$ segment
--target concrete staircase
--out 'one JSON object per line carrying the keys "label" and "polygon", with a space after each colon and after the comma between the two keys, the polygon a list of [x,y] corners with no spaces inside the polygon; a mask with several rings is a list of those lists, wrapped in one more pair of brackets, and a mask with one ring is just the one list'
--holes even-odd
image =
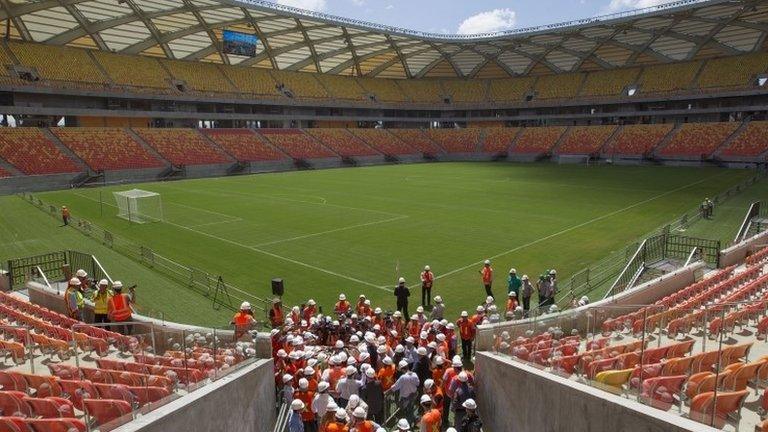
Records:
{"label": "concrete staircase", "polygon": [[9,173],[14,176],[21,176],[25,175],[24,173],[19,170],[14,166],[8,162],[1,158],[0,159],[0,168],[1,168]]}
{"label": "concrete staircase", "polygon": [[678,123],[657,145],[656,147],[651,150],[651,155],[654,157],[658,156],[659,152],[669,144],[673,138],[679,131],[682,127],[684,123]]}
{"label": "concrete staircase", "polygon": [[80,168],[84,171],[91,171],[91,168],[81,159],[69,148],[54,134],[47,128],[40,128],[45,137],[50,141],[64,154],[69,158]]}
{"label": "concrete staircase", "polygon": [[710,156],[712,158],[717,158],[721,155],[723,151],[730,147],[731,143],[746,130],[749,124],[749,120],[746,120],[729,136],[714,150]]}
{"label": "concrete staircase", "polygon": [[134,131],[130,128],[124,128],[125,132],[146,151],[153,156],[162,162],[167,166],[172,166],[171,162],[167,160],[155,149],[150,145]]}

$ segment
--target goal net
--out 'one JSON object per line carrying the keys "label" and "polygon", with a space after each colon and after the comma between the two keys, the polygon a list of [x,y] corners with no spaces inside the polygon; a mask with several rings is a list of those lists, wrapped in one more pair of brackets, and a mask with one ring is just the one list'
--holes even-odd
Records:
{"label": "goal net", "polygon": [[133,223],[137,223],[158,222],[163,221],[163,208],[160,194],[148,191],[136,189],[113,193],[119,210],[118,217],[125,219]]}

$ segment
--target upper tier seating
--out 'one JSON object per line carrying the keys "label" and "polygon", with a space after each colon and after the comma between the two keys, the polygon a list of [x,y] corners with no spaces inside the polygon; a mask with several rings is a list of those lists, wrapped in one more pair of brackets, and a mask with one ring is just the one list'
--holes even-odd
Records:
{"label": "upper tier seating", "polygon": [[230,81],[240,90],[249,94],[273,97],[281,96],[276,87],[276,84],[269,71],[265,69],[257,68],[230,66],[232,67],[223,66],[218,67]]}
{"label": "upper tier seating", "polygon": [[667,156],[684,156],[705,157],[709,155],[731,135],[741,124],[737,122],[730,122],[726,123],[689,123],[683,124],[681,128],[664,148],[662,148],[660,154]]}
{"label": "upper tier seating", "polygon": [[273,144],[293,158],[298,159],[325,158],[337,156],[312,137],[300,130],[292,129],[261,129],[258,132],[269,140]]}
{"label": "upper tier seating", "polygon": [[549,75],[539,76],[535,84],[536,99],[562,99],[575,97],[579,90],[585,78],[585,74],[581,73],[566,73],[568,74]]}
{"label": "upper tier seating", "polygon": [[360,156],[374,156],[380,154],[368,146],[362,141],[345,129],[320,128],[306,129],[306,131],[341,156],[345,157]]}
{"label": "upper tier seating", "polygon": [[93,54],[98,62],[110,77],[114,83],[119,85],[139,88],[148,87],[155,91],[162,89],[168,91],[170,88],[170,76],[156,59],[151,57],[122,55],[100,51],[94,51]]}
{"label": "upper tier seating", "polygon": [[639,88],[639,92],[643,94],[670,92],[684,90],[688,89],[701,66],[701,61],[691,62],[648,66],[644,68],[638,80]]}
{"label": "upper tier seating", "polygon": [[8,71],[8,66],[14,65],[14,62],[10,55],[2,43],[0,43],[0,83],[7,83],[11,84],[16,83],[17,79]]}
{"label": "upper tier seating", "polygon": [[492,102],[521,102],[524,98],[532,89],[535,79],[531,77],[520,77],[522,78],[502,79],[492,79],[489,83],[489,100]]}
{"label": "upper tier seating", "polygon": [[419,80],[399,80],[397,83],[400,87],[405,95],[414,103],[427,103],[431,104],[438,103],[443,103],[442,99],[444,93],[439,80],[431,79],[423,79]]}
{"label": "upper tier seating", "polygon": [[0,128],[0,156],[13,165],[25,174],[29,175],[80,172],[80,168],[56,147],[56,145],[47,138],[39,128]]}
{"label": "upper tier seating", "polygon": [[391,134],[386,129],[358,129],[349,129],[350,132],[383,154],[388,155],[402,155],[415,154],[418,152],[406,144],[397,137]]}
{"label": "upper tier seating", "polygon": [[427,132],[430,137],[448,153],[473,153],[476,151],[480,138],[481,129],[475,128],[468,128],[464,129],[429,129]]}
{"label": "upper tier seating", "polygon": [[50,130],[68,147],[74,151],[76,155],[85,161],[88,166],[97,171],[162,167],[163,163],[137,143],[124,129],[114,128],[54,128]]}
{"label": "upper tier seating", "polygon": [[160,60],[163,65],[175,79],[184,81],[189,89],[206,93],[233,93],[237,91],[221,72],[216,64],[200,62],[191,62],[171,60]]}
{"label": "upper tier seating", "polygon": [[390,79],[366,78],[358,78],[358,81],[363,89],[368,93],[374,95],[377,101],[382,102],[406,102],[408,99],[394,80]]}
{"label": "upper tier seating", "polygon": [[616,126],[610,125],[603,126],[579,126],[570,128],[556,152],[560,154],[590,154],[597,153],[611,135],[616,130]]}
{"label": "upper tier seating", "polygon": [[22,43],[9,41],[8,46],[22,65],[36,69],[41,79],[54,81],[89,84],[106,85],[108,81],[93,61],[87,50],[64,47],[56,47],[49,45],[33,43]]}
{"label": "upper tier seating", "polygon": [[768,54],[762,52],[735,57],[728,57],[708,60],[705,65],[699,76],[698,81],[699,86],[703,89],[730,88],[746,88],[754,85],[754,81],[759,74],[765,74],[768,70]]}
{"label": "upper tier seating", "polygon": [[258,135],[251,130],[247,129],[208,129],[203,132],[212,140],[222,148],[233,156],[239,161],[248,162],[286,159],[286,156],[271,146]]}
{"label": "upper tier seating", "polygon": [[442,83],[446,96],[450,96],[452,103],[481,103],[487,100],[486,94],[487,86],[487,82],[480,80],[471,79],[467,80],[443,80]]}
{"label": "upper tier seating", "polygon": [[336,75],[318,74],[317,77],[321,84],[325,87],[332,98],[356,101],[361,101],[366,100],[366,92],[358,83],[355,79]]}
{"label": "upper tier seating", "polygon": [[432,141],[422,129],[390,129],[389,131],[408,145],[423,154],[432,155],[436,155],[442,152]]}
{"label": "upper tier seating", "polygon": [[746,127],[730,144],[722,153],[721,155],[730,156],[755,157],[767,151],[768,151],[768,121],[751,121]]}
{"label": "upper tier seating", "polygon": [[485,129],[485,135],[482,152],[496,154],[504,154],[508,152],[510,146],[519,132],[521,128],[511,127],[503,127],[499,128],[489,128]]}
{"label": "upper tier seating", "polygon": [[0,178],[4,178],[11,177],[12,174],[6,170],[0,167]]}
{"label": "upper tier seating", "polygon": [[512,149],[512,153],[531,154],[541,154],[549,152],[566,130],[566,127],[556,126],[548,127],[525,128],[520,134],[515,144]]}
{"label": "upper tier seating", "polygon": [[628,68],[624,69],[619,69],[593,72],[588,74],[580,93],[581,96],[621,96],[623,91],[631,84],[636,81],[640,72],[639,68]]}
{"label": "upper tier seating", "polygon": [[279,84],[283,84],[287,90],[289,90],[293,97],[300,99],[308,99],[329,98],[328,93],[316,78],[316,74],[285,71],[273,71],[272,74],[275,80]]}
{"label": "upper tier seating", "polygon": [[674,128],[674,124],[638,124],[636,125],[626,125],[616,135],[613,145],[605,149],[606,153],[622,155],[645,155],[658,145]]}
{"label": "upper tier seating", "polygon": [[176,166],[227,163],[230,162],[227,156],[208,142],[197,130],[181,129],[133,129],[136,133],[150,145],[156,149],[162,156]]}

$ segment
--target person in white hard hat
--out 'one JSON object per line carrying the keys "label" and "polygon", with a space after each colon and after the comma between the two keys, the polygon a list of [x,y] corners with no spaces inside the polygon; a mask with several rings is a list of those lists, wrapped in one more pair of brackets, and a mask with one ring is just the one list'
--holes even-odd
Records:
{"label": "person in white hard hat", "polygon": [[420,279],[422,284],[421,295],[421,305],[425,307],[431,306],[431,293],[433,285],[434,279],[434,275],[429,265],[426,265],[420,275]]}
{"label": "person in white hard hat", "polygon": [[88,275],[86,271],[82,269],[78,269],[76,272],[76,276],[80,281],[82,285],[82,290],[84,290],[88,289],[91,285],[91,281],[88,277]]}
{"label": "person in white hard hat", "polygon": [[109,281],[105,279],[99,281],[97,290],[92,294],[91,300],[94,304],[94,323],[109,323],[108,314],[108,303],[113,294],[109,287]]}
{"label": "person in white hard hat", "polygon": [[528,313],[530,309],[530,302],[532,295],[534,291],[534,288],[529,279],[528,275],[523,275],[521,279],[522,285],[521,284],[522,303],[524,314],[527,318]]}
{"label": "person in white hard hat", "polygon": [[369,420],[365,420],[368,414],[364,408],[360,407],[356,407],[352,413],[352,421],[351,430],[358,432],[374,432],[381,426],[376,422]]}
{"label": "person in white hard hat", "polygon": [[418,377],[410,368],[408,362],[401,360],[398,365],[398,369],[403,373],[386,393],[395,392],[399,392],[399,396],[397,405],[401,413],[404,413],[405,417],[411,424],[415,419],[414,407],[417,399],[420,382]]}
{"label": "person in white hard hat", "polygon": [[272,306],[269,311],[269,318],[272,328],[281,328],[284,324],[284,313],[282,309],[282,303],[281,299],[276,297],[272,301]]}
{"label": "person in white hard hat", "polygon": [[410,295],[410,291],[406,284],[405,278],[400,277],[398,281],[398,285],[394,288],[394,295],[397,300],[397,311],[401,312],[405,317],[409,316],[408,309],[408,298]]}
{"label": "person in white hard hat", "polygon": [[419,432],[428,432],[439,431],[442,420],[442,416],[439,410],[434,405],[431,396],[424,393],[420,399],[420,407],[422,414],[419,421]]}
{"label": "person in white hard hat", "polygon": [[345,376],[338,380],[335,389],[338,395],[337,405],[341,408],[346,408],[350,398],[353,395],[358,395],[359,389],[362,385],[362,381],[356,379],[357,370],[353,365],[348,365],[344,371]]}
{"label": "person in white hard hat", "polygon": [[381,382],[378,377],[375,369],[373,367],[366,369],[366,381],[359,391],[360,398],[368,405],[368,417],[381,425],[385,420],[384,413],[385,404],[384,397],[384,390]]}
{"label": "person in white hard hat", "polygon": [[430,312],[430,320],[441,320],[444,318],[445,308],[442,297],[438,295],[434,297],[434,304],[432,309]]}
{"label": "person in white hard hat", "polygon": [[82,321],[82,306],[85,304],[81,287],[83,283],[76,277],[71,277],[64,295],[65,304],[70,318]]}
{"label": "person in white hard hat", "polygon": [[291,403],[291,413],[289,417],[288,424],[288,432],[305,432],[304,422],[302,420],[302,413],[305,409],[305,403],[298,399],[294,399]]}
{"label": "person in white hard hat", "polygon": [[521,279],[517,276],[517,272],[515,268],[511,268],[507,279],[508,285],[508,294],[514,291],[516,298],[520,298],[520,290],[522,283]]}
{"label": "person in white hard hat", "polygon": [[235,341],[237,341],[250,330],[254,327],[255,323],[251,305],[249,302],[243,302],[240,307],[239,311],[234,315],[230,325],[234,325],[234,333]]}
{"label": "person in white hard hat", "polygon": [[325,381],[320,381],[317,386],[317,392],[314,397],[311,404],[311,409],[313,413],[315,413],[317,419],[323,419],[325,416],[329,408],[329,403],[333,400],[328,391],[330,387],[329,383]]}
{"label": "person in white hard hat", "polygon": [[409,422],[407,419],[399,419],[397,423],[397,431],[402,432],[410,432],[411,430]]}
{"label": "person in white hard hat", "polygon": [[350,312],[351,305],[347,299],[345,294],[339,294],[339,299],[336,303],[334,307],[334,312],[338,315],[345,315]]}
{"label": "person in white hard hat", "polygon": [[482,275],[481,276],[482,283],[485,289],[487,296],[493,297],[492,290],[493,275],[493,271],[490,260],[486,259],[484,262],[483,268],[478,272]]}
{"label": "person in white hard hat", "polygon": [[314,299],[309,299],[306,304],[303,308],[301,313],[302,319],[308,322],[317,314],[317,307],[316,303]]}
{"label": "person in white hard hat", "polygon": [[474,399],[470,398],[465,401],[462,405],[466,412],[464,417],[461,422],[458,426],[462,432],[482,432],[482,423],[477,413],[477,405]]}
{"label": "person in white hard hat", "polygon": [[454,427],[461,428],[463,418],[466,414],[466,409],[465,402],[472,400],[475,397],[474,389],[469,380],[469,375],[467,371],[462,371],[456,376],[455,380],[451,384],[452,389],[451,410],[454,414]]}

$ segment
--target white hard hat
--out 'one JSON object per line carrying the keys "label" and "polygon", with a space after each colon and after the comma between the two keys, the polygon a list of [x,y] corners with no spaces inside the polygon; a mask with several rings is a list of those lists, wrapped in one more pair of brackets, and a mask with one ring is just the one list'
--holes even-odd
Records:
{"label": "white hard hat", "polygon": [[432,400],[430,396],[426,394],[423,394],[420,399],[420,404],[430,403],[431,405],[432,401]]}
{"label": "white hard hat", "polygon": [[382,363],[386,365],[391,365],[393,364],[393,360],[389,356],[385,356],[382,362]]}
{"label": "white hard hat", "polygon": [[370,306],[371,304],[370,300],[365,300],[364,303],[366,306]]}
{"label": "white hard hat", "polygon": [[491,296],[487,296],[486,299],[486,303],[492,303],[494,302],[494,298]]}
{"label": "white hard hat", "polygon": [[[304,368],[303,373],[306,375],[314,375],[315,373],[315,371],[313,367],[312,366],[308,366]],[[313,360],[315,359],[310,359]]]}
{"label": "white hard hat", "polygon": [[490,265],[491,263],[492,262],[488,259],[487,258],[484,262],[484,265]]}
{"label": "white hard hat", "polygon": [[431,269],[429,265],[425,265],[424,270],[426,271],[430,271]]}
{"label": "white hard hat", "polygon": [[581,297],[581,301],[588,302],[589,300],[589,299],[586,295]]}
{"label": "white hard hat", "polygon": [[511,274],[516,274],[516,270],[515,268],[511,268],[509,272]]}
{"label": "white hard hat", "polygon": [[457,432],[456,428],[450,427],[444,432]]}
{"label": "white hard hat", "polygon": [[339,295],[339,300],[342,301],[346,300],[346,295],[342,293],[342,294]]}
{"label": "white hard hat", "polygon": [[350,365],[345,369],[345,374],[348,376],[350,376],[356,373],[356,370],[354,366]]}
{"label": "white hard hat", "polygon": [[382,313],[382,309],[378,307],[374,309],[374,314],[378,314],[377,315]]}
{"label": "white hard hat", "polygon": [[439,296],[435,296],[434,299],[435,303],[442,303],[442,297],[438,295]]}
{"label": "white hard hat", "polygon": [[360,294],[359,297],[360,299],[364,299],[367,297],[363,294]]}
{"label": "white hard hat", "polygon": [[466,372],[464,371],[463,371],[458,374],[458,380],[461,382],[467,382],[468,380],[468,376]]}
{"label": "white hard hat", "polygon": [[403,353],[404,351],[404,347],[402,345],[398,344],[395,348],[395,353]]}
{"label": "white hard hat", "polygon": [[76,273],[76,276],[82,278],[87,277],[87,273],[86,271],[82,269],[78,269]]}
{"label": "white hard hat", "polygon": [[454,357],[452,360],[452,366],[455,367],[463,367],[463,363],[461,358],[458,356],[454,356]]}
{"label": "white hard hat", "polygon": [[522,280],[529,280],[529,279],[528,275],[523,275],[522,278]]}
{"label": "white hard hat", "polygon": [[471,399],[468,399],[461,405],[466,409],[474,410],[477,409],[477,405],[474,399],[469,398]]}
{"label": "white hard hat", "polygon": [[436,365],[440,366],[444,364],[444,358],[441,356],[437,356],[435,359],[435,361]]}
{"label": "white hard hat", "polygon": [[398,368],[400,369],[407,368],[408,366],[408,362],[405,360],[401,360],[398,364]]}
{"label": "white hard hat", "polygon": [[112,287],[115,289],[119,289],[123,287],[123,285],[121,281],[117,280],[113,282]]}
{"label": "white hard hat", "polygon": [[74,277],[70,279],[69,284],[75,286],[80,286],[81,284],[80,280],[75,277]]}
{"label": "white hard hat", "polygon": [[340,349],[344,347],[344,344],[342,340],[337,340],[334,345],[336,349]]}
{"label": "white hard hat", "polygon": [[356,418],[365,419],[367,415],[366,410],[359,406],[355,408],[353,412],[353,416]]}
{"label": "white hard hat", "polygon": [[289,374],[284,374],[282,378],[283,383],[287,383],[293,380],[293,376]]}
{"label": "white hard hat", "polygon": [[240,307],[241,310],[251,310],[251,306],[249,302],[243,302]]}
{"label": "white hard hat", "polygon": [[338,408],[336,411],[335,417],[339,420],[345,420],[347,416],[346,413],[345,409],[341,408]]}
{"label": "white hard hat", "polygon": [[432,379],[426,379],[423,384],[424,388],[428,389],[432,388],[434,384],[434,380]]}
{"label": "white hard hat", "polygon": [[283,358],[288,356],[287,352],[283,349],[279,349],[277,353],[277,355],[279,358]]}
{"label": "white hard hat", "polygon": [[424,308],[422,306],[418,306],[416,310],[419,314],[424,312]]}
{"label": "white hard hat", "polygon": [[550,274],[553,275],[555,275],[557,273],[555,269],[551,269],[553,270],[550,270]]}
{"label": "white hard hat", "polygon": [[476,311],[479,312],[483,312],[484,310],[483,306],[477,306]]}
{"label": "white hard hat", "polygon": [[549,312],[554,313],[554,312],[558,312],[559,310],[558,306],[553,304],[553,305],[550,306],[549,311]]}
{"label": "white hard hat", "polygon": [[399,419],[397,423],[397,428],[401,431],[410,431],[410,426],[407,420],[405,419]]}
{"label": "white hard hat", "polygon": [[318,383],[318,390],[319,392],[323,392],[327,390],[330,386],[330,384],[329,383],[325,381],[320,381],[322,382]]}
{"label": "white hard hat", "polygon": [[398,317],[396,318],[402,317],[402,313],[399,311],[395,311],[393,315],[393,317]]}
{"label": "white hard hat", "polygon": [[514,291],[510,291],[508,295],[510,297],[517,297],[517,293]]}
{"label": "white hard hat", "polygon": [[425,347],[419,347],[417,350],[417,354],[420,356],[425,356],[427,355],[427,351]]}
{"label": "white hard hat", "polygon": [[462,311],[460,315],[462,317],[468,317],[468,312],[466,311]]}
{"label": "white hard hat", "polygon": [[291,403],[291,409],[295,411],[302,410],[306,407],[303,401],[299,399],[294,399]]}
{"label": "white hard hat", "polygon": [[401,284],[406,282],[406,281],[404,277],[401,277],[398,279],[398,283]]}
{"label": "white hard hat", "polygon": [[106,279],[101,279],[98,284],[101,286],[105,286],[109,284],[108,280]]}
{"label": "white hard hat", "polygon": [[299,381],[299,389],[304,390],[305,390],[308,388],[309,384],[308,380],[305,378],[301,378]]}
{"label": "white hard hat", "polygon": [[311,299],[309,299],[307,303],[310,306],[314,306],[316,304],[315,300]]}
{"label": "white hard hat", "polygon": [[368,368],[366,371],[366,376],[369,378],[374,378],[376,374],[375,370],[372,368]]}

